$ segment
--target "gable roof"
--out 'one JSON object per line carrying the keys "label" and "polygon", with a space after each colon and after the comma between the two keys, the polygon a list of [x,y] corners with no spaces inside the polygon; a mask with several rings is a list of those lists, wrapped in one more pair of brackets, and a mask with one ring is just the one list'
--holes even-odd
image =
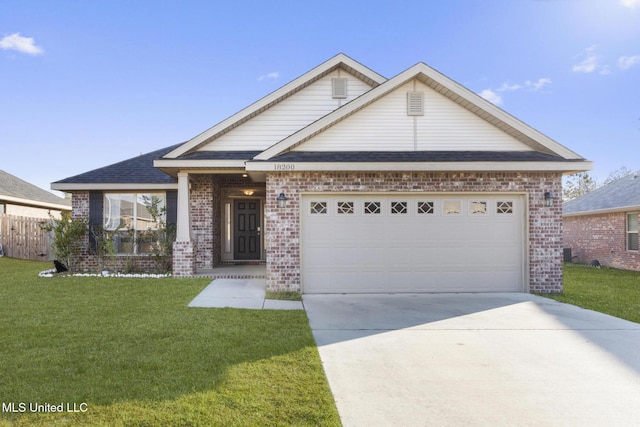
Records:
{"label": "gable roof", "polygon": [[26,205],[50,209],[67,210],[71,210],[71,202],[25,181],[0,169],[0,201],[6,201],[22,205]]}
{"label": "gable roof", "polygon": [[132,158],[107,166],[61,180],[52,183],[52,189],[65,191],[70,190],[129,189],[133,190],[154,189],[166,189],[177,188],[177,180],[154,167],[152,162],[168,152],[175,149],[182,144],[178,144]]}
{"label": "gable roof", "polygon": [[563,216],[574,216],[640,210],[640,172],[636,172],[614,181],[582,196],[564,203],[563,206]]}
{"label": "gable roof", "polygon": [[254,160],[269,160],[299,145],[400,87],[413,79],[417,79],[430,87],[508,134],[521,141],[534,150],[553,155],[569,160],[584,160],[582,157],[514,117],[488,101],[423,63],[419,63],[392,78],[347,104],[318,120],[300,131],[295,133],[256,156]]}
{"label": "gable roof", "polygon": [[344,54],[340,53],[299,77],[235,114],[195,137],[162,157],[166,159],[175,159],[194,151],[203,145],[254,117],[275,104],[301,90],[336,69],[341,68],[362,80],[375,87],[386,81],[384,77],[354,60]]}
{"label": "gable roof", "polygon": [[[266,176],[263,172],[280,170],[283,162],[291,163],[295,170],[383,170],[553,171],[567,173],[579,172],[591,169],[592,163],[512,116],[493,104],[423,63],[418,63],[389,80],[343,54],[339,54],[190,140],[186,142],[53,183],[52,188],[58,190],[72,190],[103,189],[112,190],[165,189],[177,187],[176,174],[181,170],[205,173],[243,173],[250,170],[253,179],[262,180]],[[388,151],[384,145],[373,148],[364,144],[362,150],[358,147],[339,146],[333,151],[316,138],[316,151],[308,143],[303,155],[300,151],[306,142],[330,128],[338,129],[337,123],[348,123],[351,116],[409,83],[416,82],[453,102],[455,108],[495,132],[496,129],[508,138],[498,144],[467,147],[463,138],[456,147],[458,151],[417,151],[421,148],[414,144],[413,151]],[[237,147],[221,145],[218,151],[209,151],[210,144],[274,106],[283,104],[295,95],[339,70],[344,70],[363,82],[367,89],[309,124],[287,130],[292,133],[261,152],[252,144]],[[261,132],[261,128],[251,130]]]}

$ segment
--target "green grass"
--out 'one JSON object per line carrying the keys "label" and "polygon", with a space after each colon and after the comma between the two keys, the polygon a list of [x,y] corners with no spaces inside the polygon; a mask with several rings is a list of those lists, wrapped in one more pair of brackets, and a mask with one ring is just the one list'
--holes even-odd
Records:
{"label": "green grass", "polygon": [[603,268],[597,268],[574,264],[564,264],[564,290],[561,294],[553,295],[545,295],[553,299],[615,316],[621,318],[640,323],[640,272],[636,272]]}
{"label": "green grass", "polygon": [[143,279],[60,277],[46,279],[36,276],[39,271],[50,268],[50,264],[0,258],[0,364],[2,371],[0,382],[0,402],[87,405],[87,413],[0,413],[0,425],[170,425],[174,426],[249,425],[340,425],[340,421],[326,380],[305,313],[301,311],[284,311],[188,308],[187,304],[207,285],[208,279]]}
{"label": "green grass", "polygon": [[294,291],[274,291],[266,290],[265,297],[267,299],[277,300],[300,301],[302,300],[300,292]]}

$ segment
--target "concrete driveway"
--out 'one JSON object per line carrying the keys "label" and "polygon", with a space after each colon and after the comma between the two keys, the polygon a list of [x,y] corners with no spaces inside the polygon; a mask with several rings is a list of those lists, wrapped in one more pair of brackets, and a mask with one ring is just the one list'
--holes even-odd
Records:
{"label": "concrete driveway", "polygon": [[344,426],[449,426],[475,425],[498,426],[613,426],[638,425],[640,421],[640,325],[602,314],[528,294],[516,294],[305,295],[303,301],[325,370]]}

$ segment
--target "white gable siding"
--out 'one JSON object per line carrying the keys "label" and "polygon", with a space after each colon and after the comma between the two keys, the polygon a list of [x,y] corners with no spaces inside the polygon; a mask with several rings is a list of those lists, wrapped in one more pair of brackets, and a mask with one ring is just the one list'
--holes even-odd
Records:
{"label": "white gable siding", "polygon": [[530,147],[507,134],[419,81],[415,81],[415,90],[424,93],[424,116],[407,116],[407,92],[414,91],[414,81],[404,85],[295,148],[296,151],[430,151],[531,151]]}
{"label": "white gable siding", "polygon": [[[342,70],[336,70],[289,97],[274,105],[263,112],[204,146],[198,151],[226,151],[263,150],[269,147],[371,89],[371,86]],[[347,87],[348,95],[346,99],[332,99],[332,79],[336,77],[348,77]]]}

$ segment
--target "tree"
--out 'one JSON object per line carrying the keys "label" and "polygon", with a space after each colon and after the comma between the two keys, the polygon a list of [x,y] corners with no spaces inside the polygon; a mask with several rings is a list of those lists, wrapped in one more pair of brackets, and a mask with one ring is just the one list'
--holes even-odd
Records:
{"label": "tree", "polygon": [[597,188],[597,182],[586,172],[576,174],[566,177],[563,187],[563,201],[565,202],[574,199],[590,192]]}
{"label": "tree", "polygon": [[610,173],[609,174],[607,178],[602,185],[606,185],[612,182],[624,177],[633,173],[633,172],[626,167],[627,166],[623,166],[618,169]]}

